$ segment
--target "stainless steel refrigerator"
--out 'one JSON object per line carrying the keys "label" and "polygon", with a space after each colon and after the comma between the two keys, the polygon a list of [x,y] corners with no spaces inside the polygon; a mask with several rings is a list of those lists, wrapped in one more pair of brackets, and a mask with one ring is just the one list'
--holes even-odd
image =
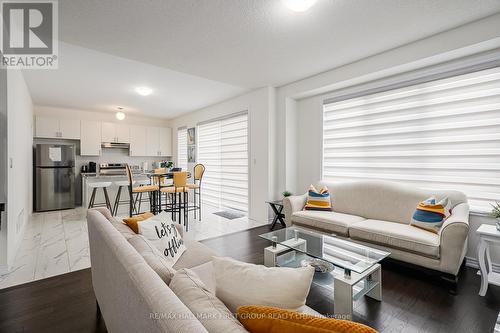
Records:
{"label": "stainless steel refrigerator", "polygon": [[38,212],[45,211],[67,209],[75,207],[75,148],[73,145],[53,144],[37,144],[35,147],[34,170],[35,195],[34,206],[34,210]]}

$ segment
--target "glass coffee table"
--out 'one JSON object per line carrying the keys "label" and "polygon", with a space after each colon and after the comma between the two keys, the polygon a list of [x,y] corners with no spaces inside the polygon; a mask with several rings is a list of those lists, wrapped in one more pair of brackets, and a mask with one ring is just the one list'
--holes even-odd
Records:
{"label": "glass coffee table", "polygon": [[390,253],[355,243],[351,241],[312,230],[298,227],[290,227],[260,235],[260,237],[271,241],[272,245],[264,249],[264,265],[270,267],[300,267],[312,262],[326,268],[327,272],[316,272],[312,282],[323,287],[333,289],[334,299],[334,313],[337,318],[352,320],[353,302],[365,295],[377,300],[382,301],[382,279],[380,261],[390,255]]}

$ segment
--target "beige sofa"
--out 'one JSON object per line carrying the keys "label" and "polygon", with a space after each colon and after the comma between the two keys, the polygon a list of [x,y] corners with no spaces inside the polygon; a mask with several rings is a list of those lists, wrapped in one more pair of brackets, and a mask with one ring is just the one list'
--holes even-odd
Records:
{"label": "beige sofa", "polygon": [[[150,333],[163,332],[188,333],[207,332],[204,326],[196,318],[189,309],[177,296],[127,240],[135,236],[131,230],[113,217],[107,209],[93,209],[88,211],[87,220],[89,233],[92,281],[96,298],[106,325],[108,332],[146,332]],[[211,292],[215,293],[215,286],[212,258],[215,254],[211,249],[196,241],[185,241],[187,249],[175,265],[174,269],[190,268],[194,271]],[[322,315],[304,305],[301,312],[320,316]],[[234,332],[234,329],[218,329],[217,332]]]}
{"label": "beige sofa", "polygon": [[[349,238],[354,241],[391,252],[390,257],[399,260],[456,276],[464,259],[467,248],[467,239],[469,228],[469,208],[466,197],[463,193],[456,191],[428,191],[397,183],[382,181],[360,181],[356,182],[333,183],[323,182],[317,186],[325,185],[330,189],[333,212],[315,211],[303,211],[307,195],[287,197],[284,201],[284,209],[287,226],[294,225],[316,229],[343,237]],[[413,214],[418,203],[433,195],[438,199],[448,197],[452,204],[452,214],[444,223],[438,234],[432,233],[409,225]]]}

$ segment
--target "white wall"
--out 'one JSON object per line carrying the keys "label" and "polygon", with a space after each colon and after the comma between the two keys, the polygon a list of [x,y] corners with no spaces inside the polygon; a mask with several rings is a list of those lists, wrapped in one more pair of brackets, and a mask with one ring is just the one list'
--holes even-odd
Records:
{"label": "white wall", "polygon": [[[295,120],[287,120],[287,116],[293,116],[294,103],[292,101],[314,96],[327,95],[335,90],[414,70],[420,68],[437,64],[447,61],[490,50],[500,47],[500,13],[484,19],[378,54],[331,70],[281,87],[277,89],[275,132],[278,148],[276,166],[278,171],[274,193],[275,198],[286,188],[294,188],[299,185],[294,181],[299,179],[301,172],[292,170],[297,167],[291,163],[295,156],[307,163],[311,160],[305,158],[296,152],[298,144],[293,140],[286,142],[295,134],[287,132],[289,123],[295,123]],[[296,120],[298,128],[302,128],[302,120],[308,122],[315,121],[307,114]],[[309,135],[316,136],[317,133],[310,131]],[[297,127],[292,127],[292,132]]]}
{"label": "white wall", "polygon": [[105,111],[99,112],[82,110],[80,109],[74,109],[52,106],[44,106],[36,105],[34,108],[35,115],[48,116],[53,116],[59,118],[74,118],[86,120],[93,120],[118,123],[123,123],[132,125],[153,126],[159,126],[170,127],[170,121],[162,118],[146,117],[136,113],[127,113],[125,110],[126,118],[122,121],[120,121],[115,118],[115,112]]}
{"label": "white wall", "polygon": [[29,91],[21,71],[8,69],[7,75],[8,141],[8,155],[11,160],[12,165],[8,169],[7,224],[6,230],[7,234],[7,266],[10,267],[13,263],[17,251],[23,236],[25,226],[28,219],[32,212],[32,174],[31,170],[32,162],[32,141],[33,119],[33,106]]}
{"label": "white wall", "polygon": [[[266,87],[258,89],[248,93],[209,107],[204,108],[172,120],[173,138],[173,146],[174,158],[176,161],[177,155],[177,129],[184,126],[191,127],[195,127],[200,122],[217,118],[239,112],[247,110],[249,115],[249,131],[250,135],[249,150],[249,159],[250,167],[249,182],[250,189],[249,202],[249,218],[256,220],[263,221],[268,219],[268,209],[265,202],[271,195],[271,193],[274,175],[273,162],[274,143],[272,127],[270,126],[274,120],[274,89]],[[195,164],[192,164],[188,167],[192,168]]]}
{"label": "white wall", "polygon": [[[330,97],[338,90],[426,67],[477,54],[496,52],[500,46],[500,13],[488,18],[385,52],[279,88],[277,92],[277,124],[284,122],[287,127],[276,127],[278,145],[282,149],[277,161],[279,170],[275,194],[286,188],[296,188],[298,192],[305,192],[309,184],[317,182],[321,177],[322,135],[322,102]],[[470,230],[467,257],[475,259],[478,239],[475,232],[481,223],[494,223],[494,219],[485,216],[471,214],[470,219]],[[492,260],[500,265],[500,250],[492,249]]]}

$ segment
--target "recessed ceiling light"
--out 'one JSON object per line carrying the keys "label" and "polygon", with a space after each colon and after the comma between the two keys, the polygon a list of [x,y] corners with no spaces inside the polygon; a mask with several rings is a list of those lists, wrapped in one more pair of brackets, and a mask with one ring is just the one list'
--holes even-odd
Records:
{"label": "recessed ceiling light", "polygon": [[142,96],[146,96],[150,95],[153,91],[152,89],[148,87],[142,86],[143,87],[139,87],[135,88],[135,90],[138,94]]}
{"label": "recessed ceiling light", "polygon": [[302,12],[306,11],[312,7],[316,2],[318,0],[281,0],[284,5],[291,10],[295,11],[296,12]]}
{"label": "recessed ceiling light", "polygon": [[121,112],[117,112],[115,115],[115,117],[119,120],[124,120],[126,116],[125,113]]}

